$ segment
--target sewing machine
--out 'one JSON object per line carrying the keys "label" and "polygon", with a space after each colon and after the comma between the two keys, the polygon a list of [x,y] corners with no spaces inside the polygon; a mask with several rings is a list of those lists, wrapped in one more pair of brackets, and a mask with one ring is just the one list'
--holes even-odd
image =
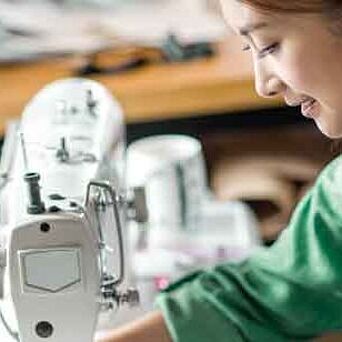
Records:
{"label": "sewing machine", "polygon": [[52,83],[39,92],[25,108],[20,124],[11,124],[6,135],[1,162],[0,222],[0,340],[4,342],[16,341],[25,342],[89,342],[93,341],[99,314],[103,311],[115,309],[125,303],[132,305],[138,302],[138,293],[135,289],[121,290],[128,262],[125,251],[127,244],[126,220],[128,215],[138,221],[145,221],[146,215],[142,189],[133,189],[131,196],[125,186],[125,133],[121,108],[106,89],[94,81],[79,79],[67,79]]}

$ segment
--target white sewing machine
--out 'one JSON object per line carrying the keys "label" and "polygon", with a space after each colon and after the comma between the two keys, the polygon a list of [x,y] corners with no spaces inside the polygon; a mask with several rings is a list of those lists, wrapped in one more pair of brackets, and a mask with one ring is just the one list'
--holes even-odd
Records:
{"label": "white sewing machine", "polygon": [[50,84],[35,96],[25,109],[19,127],[12,126],[5,141],[1,163],[0,221],[0,341],[5,342],[15,341],[26,342],[93,342],[98,316],[101,311],[112,309],[125,302],[132,304],[138,301],[138,293],[134,290],[120,291],[118,287],[123,282],[127,263],[124,259],[126,219],[127,212],[135,212],[135,220],[144,220],[145,212],[141,192],[135,191],[136,197],[129,203],[124,177],[125,171],[124,153],[125,149],[125,134],[122,112],[118,104],[106,89],[94,81],[79,79],[67,79]]}

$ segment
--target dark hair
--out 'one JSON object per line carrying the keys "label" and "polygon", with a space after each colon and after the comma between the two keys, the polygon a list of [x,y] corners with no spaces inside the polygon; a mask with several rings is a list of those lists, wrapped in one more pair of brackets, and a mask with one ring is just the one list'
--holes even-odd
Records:
{"label": "dark hair", "polygon": [[323,11],[334,12],[342,6],[341,1],[337,0],[285,0],[240,0],[241,2],[264,11],[278,12],[297,13],[319,13]]}
{"label": "dark hair", "polygon": [[326,16],[329,21],[329,27],[333,33],[341,35],[342,33],[342,0],[239,0],[245,4],[263,11],[269,12],[288,13],[288,14],[295,13],[320,13]]}

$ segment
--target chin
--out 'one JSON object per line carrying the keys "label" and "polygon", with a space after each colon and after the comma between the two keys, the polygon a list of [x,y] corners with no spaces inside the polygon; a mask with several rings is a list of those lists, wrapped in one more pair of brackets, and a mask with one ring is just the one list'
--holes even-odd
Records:
{"label": "chin", "polygon": [[318,128],[324,135],[331,139],[338,139],[342,138],[342,127],[337,126],[339,125],[327,124],[326,122],[322,122],[319,120],[317,120],[315,121]]}

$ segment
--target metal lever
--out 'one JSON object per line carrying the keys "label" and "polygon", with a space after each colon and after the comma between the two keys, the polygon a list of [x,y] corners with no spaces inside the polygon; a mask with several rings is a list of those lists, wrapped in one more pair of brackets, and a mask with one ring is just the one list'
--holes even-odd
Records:
{"label": "metal lever", "polygon": [[124,254],[123,239],[122,228],[120,219],[118,206],[120,202],[115,191],[109,182],[103,181],[98,181],[92,180],[94,181],[90,181],[87,187],[85,206],[86,207],[89,205],[91,188],[98,188],[108,192],[111,200],[111,204],[113,205],[113,210],[115,221],[117,228],[118,243],[120,258],[120,262],[119,275],[117,279],[105,280],[104,286],[109,286],[113,285],[114,286],[118,285],[123,282],[125,273],[124,264]]}
{"label": "metal lever", "polygon": [[7,262],[6,250],[4,246],[0,243],[0,299],[3,299],[4,291],[4,275],[5,269]]}

